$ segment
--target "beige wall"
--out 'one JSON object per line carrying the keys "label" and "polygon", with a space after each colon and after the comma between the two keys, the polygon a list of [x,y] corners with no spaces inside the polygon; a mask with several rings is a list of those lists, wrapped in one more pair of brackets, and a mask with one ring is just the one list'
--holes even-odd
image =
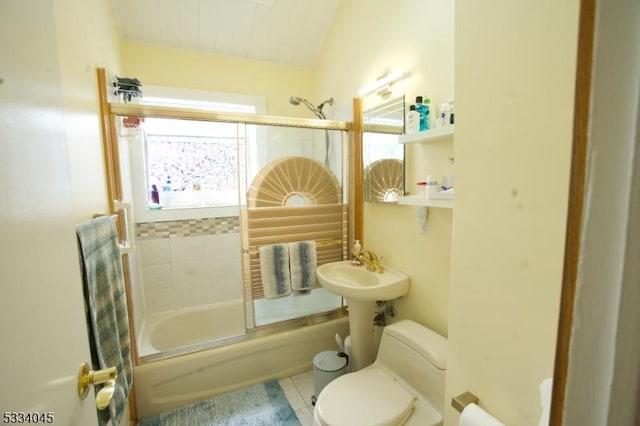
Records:
{"label": "beige wall", "polygon": [[[391,0],[342,0],[315,67],[317,87],[316,92],[321,98],[332,96],[336,98],[335,111],[338,119],[352,120],[352,101],[360,88],[372,82],[387,69],[401,69],[410,73],[409,77],[393,86],[394,96],[406,93],[408,103],[413,103],[416,95],[431,95],[436,105],[453,97],[453,2],[406,0],[400,4]],[[403,271],[411,276],[411,288],[408,296],[395,302],[399,318],[410,318],[420,322],[446,336],[448,319],[452,217],[452,211],[445,209],[430,209],[430,232],[426,235],[419,234],[416,207],[365,203],[364,216],[364,246],[384,256],[384,263]],[[446,172],[454,172],[447,158],[454,154],[451,141],[427,146],[407,146],[407,189],[413,191],[415,181],[425,178],[427,174],[441,175]],[[366,108],[381,101],[374,95],[363,99]]]}
{"label": "beige wall", "polygon": [[56,0],[54,4],[64,108],[75,218],[77,222],[90,219],[94,213],[105,213],[109,211],[107,198],[103,154],[98,113],[99,109],[96,69],[101,67],[118,74],[120,67],[119,35],[111,2],[107,0]]}
{"label": "beige wall", "polygon": [[129,77],[135,77],[142,81],[144,95],[144,85],[163,86],[261,96],[266,98],[267,114],[272,115],[294,116],[314,118],[306,108],[292,106],[288,101],[290,96],[301,96],[314,100],[313,87],[313,75],[311,70],[307,69],[225,56],[131,42],[122,42],[123,74]]}
{"label": "beige wall", "polygon": [[[484,408],[509,425],[538,425],[540,413],[538,386],[543,379],[552,376],[562,271],[572,128],[577,34],[578,0],[525,2],[457,0],[456,5],[456,63],[457,121],[455,138],[456,176],[456,204],[454,215],[451,297],[449,324],[449,353],[445,401],[467,390],[477,394]],[[455,424],[459,414],[445,403],[446,424]]]}
{"label": "beige wall", "polygon": [[[406,272],[413,278],[410,295],[396,302],[400,318],[412,318],[449,337],[450,354],[445,402],[446,424],[457,424],[457,415],[448,402],[454,395],[469,390],[477,393],[485,407],[508,424],[537,424],[540,415],[538,389],[541,380],[552,375],[563,256],[571,136],[578,2],[524,4],[509,2],[480,3],[460,0],[455,4],[455,36],[452,2],[402,2],[380,1],[348,0],[341,4],[316,66],[316,92],[322,97],[336,95],[338,118],[349,119],[351,99],[359,88],[390,67],[406,69],[412,74],[395,88],[397,93],[432,95],[437,104],[453,96],[454,52],[456,113],[455,164],[456,199],[454,212],[431,208],[430,235],[418,235],[414,207],[365,204],[365,245],[385,256],[386,263]],[[446,142],[432,146],[409,146],[407,186],[411,191],[414,181],[435,170],[438,175],[448,170]]]}

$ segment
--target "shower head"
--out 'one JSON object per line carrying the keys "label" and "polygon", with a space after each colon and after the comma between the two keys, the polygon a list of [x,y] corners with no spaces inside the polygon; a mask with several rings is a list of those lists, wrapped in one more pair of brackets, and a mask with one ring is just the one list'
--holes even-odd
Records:
{"label": "shower head", "polygon": [[299,105],[302,99],[302,98],[295,96],[291,96],[289,99],[289,101],[291,104],[296,106]]}
{"label": "shower head", "polygon": [[291,96],[288,101],[293,105],[298,105],[303,104],[319,118],[322,119],[326,119],[324,112],[323,114],[323,109],[326,104],[333,105],[334,99],[332,97],[324,101],[316,107],[309,101],[307,99],[296,96]]}

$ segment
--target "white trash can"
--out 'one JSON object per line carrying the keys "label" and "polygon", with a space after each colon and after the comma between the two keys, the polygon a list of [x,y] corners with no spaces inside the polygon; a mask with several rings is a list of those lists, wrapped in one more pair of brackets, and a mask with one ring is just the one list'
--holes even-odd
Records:
{"label": "white trash can", "polygon": [[320,393],[325,386],[333,380],[347,372],[347,368],[349,363],[347,354],[343,352],[331,351],[324,351],[315,355],[313,360],[314,372],[314,394],[312,397],[312,404],[315,404]]}

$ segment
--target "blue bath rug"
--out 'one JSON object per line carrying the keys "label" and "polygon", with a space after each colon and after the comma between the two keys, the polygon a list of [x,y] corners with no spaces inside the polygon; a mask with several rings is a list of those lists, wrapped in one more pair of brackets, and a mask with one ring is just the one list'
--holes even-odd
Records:
{"label": "blue bath rug", "polygon": [[202,401],[141,419],[137,425],[142,426],[203,426],[207,425],[244,426],[273,426],[277,425],[288,426],[297,426],[301,425],[278,382],[273,380],[220,395],[208,400]]}

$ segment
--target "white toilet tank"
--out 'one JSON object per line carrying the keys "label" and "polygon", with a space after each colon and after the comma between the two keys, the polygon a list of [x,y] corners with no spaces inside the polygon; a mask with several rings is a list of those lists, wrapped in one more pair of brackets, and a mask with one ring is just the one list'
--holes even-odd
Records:
{"label": "white toilet tank", "polygon": [[447,347],[447,341],[444,337],[413,321],[403,320],[385,327],[383,333],[375,364],[380,365],[392,371],[408,384],[422,395],[442,414],[444,406],[444,395]]}

